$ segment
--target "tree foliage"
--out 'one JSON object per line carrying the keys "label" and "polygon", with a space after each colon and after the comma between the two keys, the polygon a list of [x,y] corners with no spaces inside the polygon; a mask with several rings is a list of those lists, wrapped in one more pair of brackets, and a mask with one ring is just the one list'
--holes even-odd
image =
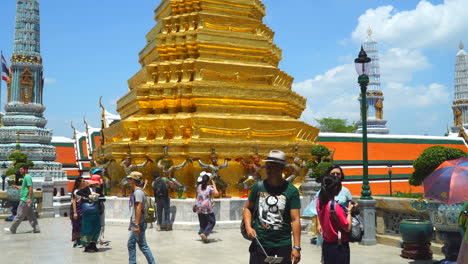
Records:
{"label": "tree foliage", "polygon": [[321,162],[320,164],[319,162],[313,171],[311,176],[315,178],[316,182],[320,183],[321,182],[324,175],[327,171],[329,168],[333,166],[333,163],[329,162]]}
{"label": "tree foliage", "polygon": [[449,160],[457,159],[463,157],[468,157],[467,153],[459,149],[443,147],[444,146],[433,146],[424,150],[421,154],[413,163],[414,171],[409,179],[409,183],[414,186],[418,186],[422,184],[423,180],[439,166],[443,162]]}
{"label": "tree foliage", "polygon": [[19,151],[15,151],[8,156],[8,159],[12,161],[13,163],[13,167],[8,168],[5,173],[6,176],[14,175],[21,165],[27,164],[29,168],[30,168],[34,166],[34,164],[33,162],[28,160],[26,154],[23,153]]}
{"label": "tree foliage", "polygon": [[318,144],[317,144],[312,147],[311,154],[312,156],[316,156],[317,158],[317,163],[323,162],[322,161],[322,159],[329,156],[331,154],[331,150],[329,149],[325,146]]}
{"label": "tree foliage", "polygon": [[326,132],[347,133],[353,133],[357,130],[358,126],[357,122],[354,122],[349,125],[347,124],[347,120],[345,119],[325,118],[321,118],[323,119],[316,119],[319,125],[321,132]]}

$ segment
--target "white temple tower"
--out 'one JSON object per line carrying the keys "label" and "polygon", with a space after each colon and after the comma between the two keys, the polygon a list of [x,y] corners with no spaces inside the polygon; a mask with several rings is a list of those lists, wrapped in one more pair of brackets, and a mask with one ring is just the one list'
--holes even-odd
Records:
{"label": "white temple tower", "polygon": [[468,63],[468,54],[464,50],[464,46],[461,41],[459,45],[459,50],[456,56],[454,87],[455,85],[454,94],[454,99],[452,107],[454,119],[453,126],[451,129],[453,133],[459,133],[461,126],[468,129]]}
{"label": "white temple tower", "polygon": [[[362,45],[367,54],[371,59],[371,67],[369,77],[369,83],[367,87],[367,134],[389,134],[389,130],[386,125],[387,121],[383,118],[383,105],[384,97],[380,85],[380,72],[379,53],[377,45],[378,44],[372,37],[372,30],[368,28],[368,38]],[[357,133],[362,133],[362,122],[359,120],[358,125]],[[360,97],[359,95],[360,106],[362,104]]]}

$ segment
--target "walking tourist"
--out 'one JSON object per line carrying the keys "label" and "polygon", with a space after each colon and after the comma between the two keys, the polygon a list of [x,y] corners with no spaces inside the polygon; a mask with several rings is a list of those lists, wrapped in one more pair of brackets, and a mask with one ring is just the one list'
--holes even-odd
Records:
{"label": "walking tourist", "polygon": [[[268,158],[265,160],[267,179],[257,183],[253,186],[243,211],[243,217],[247,234],[252,238],[256,238],[249,247],[250,257],[250,264],[263,264],[266,257],[261,245],[269,256],[283,257],[281,264],[299,263],[301,257],[300,236],[301,232],[300,219],[300,200],[298,190],[290,183],[283,179],[282,174],[284,168],[286,164],[285,159],[285,153],[278,150],[272,150],[269,154]],[[254,221],[252,225],[252,215],[255,215]],[[253,212],[255,207],[258,212]],[[293,239],[290,236],[292,231]]]}
{"label": "walking tourist", "polygon": [[162,225],[164,222],[167,231],[172,230],[170,220],[170,204],[169,189],[173,189],[174,183],[168,178],[164,174],[161,176],[158,171],[153,172],[153,176],[155,179],[152,184],[153,193],[155,198],[157,215],[157,232],[162,230]]}
{"label": "walking tourist", "polygon": [[101,230],[101,225],[99,205],[99,199],[101,195],[98,192],[97,186],[101,184],[100,178],[93,175],[88,181],[88,186],[78,191],[77,195],[81,196],[81,207],[83,212],[81,226],[81,243],[85,248],[84,252],[97,252],[98,250],[96,244],[99,238]]}
{"label": "walking tourist", "polygon": [[[10,201],[12,215],[8,216],[10,217],[5,218],[5,221],[9,221],[9,222],[13,221],[17,214],[17,210],[20,202],[18,201]],[[21,185],[23,180],[23,177],[19,171],[20,170],[16,171],[14,178],[14,186],[10,186],[15,189],[19,189],[19,187],[16,187]]]}
{"label": "walking tourist", "polygon": [[[203,242],[207,243],[209,242],[208,237],[211,233],[216,223],[216,219],[213,210],[212,197],[219,195],[215,182],[211,178],[211,173],[207,173],[203,170],[200,174],[201,180],[197,187],[197,192],[196,211],[198,215],[199,223],[200,227],[199,234]],[[211,185],[207,185],[210,183],[211,181]]]}
{"label": "walking tourist", "polygon": [[155,264],[155,261],[150,249],[146,241],[145,233],[147,225],[144,218],[146,195],[142,188],[138,187],[142,184],[142,176],[141,172],[133,171],[127,177],[129,187],[134,191],[130,197],[130,209],[131,213],[130,224],[130,234],[127,245],[129,256],[129,263],[132,264],[136,263],[136,244],[138,243],[140,249],[144,255],[146,259],[149,264]]}
{"label": "walking tourist", "polygon": [[[26,217],[33,228],[33,233],[39,233],[40,231],[36,215],[34,211],[34,203],[33,186],[32,177],[28,173],[28,165],[20,165],[19,170],[20,174],[23,175],[23,180],[22,185],[20,191],[20,202],[18,206],[17,213],[14,219],[10,228],[5,228],[4,230],[13,234],[16,234],[17,228]],[[20,187],[15,186],[16,190]]]}
{"label": "walking tourist", "polygon": [[459,252],[457,260],[457,264],[468,264],[468,211],[468,201],[465,201],[464,206],[463,204],[462,210],[459,216],[459,220],[458,222],[461,230],[462,236],[462,243]]}
{"label": "walking tourist", "polygon": [[73,247],[76,247],[80,245],[81,229],[82,214],[81,201],[81,196],[77,195],[77,192],[87,186],[86,180],[82,176],[78,176],[75,180],[74,186],[71,193],[71,198],[72,202],[71,207],[70,217],[72,225],[72,237]]}
{"label": "walking tourist", "polygon": [[[322,181],[322,184],[317,205],[318,216],[321,226],[323,236],[322,255],[324,264],[350,264],[350,258],[349,239],[347,234],[351,229],[352,225],[351,214],[353,204],[349,202],[346,214],[343,208],[334,202],[335,196],[337,196],[341,190],[341,182],[339,178],[334,176],[325,176]],[[335,212],[332,216],[331,206],[333,206]]]}

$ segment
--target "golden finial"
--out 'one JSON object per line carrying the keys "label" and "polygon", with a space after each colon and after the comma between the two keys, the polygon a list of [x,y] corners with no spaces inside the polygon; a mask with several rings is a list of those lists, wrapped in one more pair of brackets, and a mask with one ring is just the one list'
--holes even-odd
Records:
{"label": "golden finial", "polygon": [[464,48],[464,45],[462,41],[460,41],[459,48],[461,50],[465,49]]}
{"label": "golden finial", "polygon": [[371,37],[371,36],[373,32],[371,28],[369,27],[367,31],[368,36]]}

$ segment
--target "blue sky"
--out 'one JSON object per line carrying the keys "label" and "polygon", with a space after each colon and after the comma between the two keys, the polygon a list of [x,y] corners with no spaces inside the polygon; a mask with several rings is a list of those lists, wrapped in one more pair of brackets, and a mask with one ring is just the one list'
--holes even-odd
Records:
{"label": "blue sky", "polygon": [[[335,0],[322,1],[298,0],[262,0],[267,8],[267,15],[264,19],[265,24],[275,31],[275,42],[283,51],[283,58],[279,67],[296,79],[292,89],[308,99],[307,106],[301,119],[315,125],[315,118],[332,117],[358,121],[359,111],[357,77],[352,64],[368,27],[372,28],[381,49],[381,76],[384,95],[384,116],[392,134],[444,135],[447,125],[452,126],[451,103],[453,99],[454,62],[460,39],[468,44],[468,18],[463,12],[468,4],[468,0],[422,1],[411,0],[389,1],[362,0],[358,1]],[[127,80],[139,70],[138,53],[145,46],[145,35],[155,23],[153,11],[160,1],[96,0],[65,1],[61,0],[41,1],[41,49],[46,80],[44,90],[45,117],[49,120],[47,127],[54,130],[54,136],[72,137],[69,121],[73,121],[78,130],[84,131],[83,116],[92,127],[100,127],[99,96],[103,96],[103,102],[109,112],[116,113],[116,101],[127,92]],[[0,12],[0,47],[8,60],[12,53],[16,0],[2,1]],[[2,106],[5,102],[6,85],[2,83]]]}

